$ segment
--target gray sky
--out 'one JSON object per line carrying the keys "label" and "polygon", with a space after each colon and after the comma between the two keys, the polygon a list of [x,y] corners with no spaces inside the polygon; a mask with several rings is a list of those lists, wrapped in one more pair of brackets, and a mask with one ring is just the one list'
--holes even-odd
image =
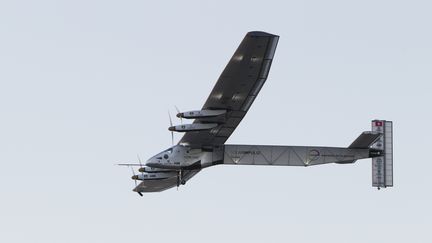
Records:
{"label": "gray sky", "polygon": [[[432,60],[431,1],[224,1],[36,1],[2,0],[0,7],[0,242],[22,242],[177,242],[430,242],[431,213],[430,145]],[[252,30],[262,30],[281,36],[269,78],[248,114],[228,143],[347,146],[363,131],[370,129],[370,120],[377,118],[393,120],[395,132],[395,187],[379,191],[371,187],[371,161],[363,160],[353,165],[327,165],[307,168],[217,166],[203,171],[182,187],[157,194],[147,194],[142,198],[131,191],[134,186],[129,169],[113,166],[119,162],[136,162],[137,152],[144,160],[171,145],[168,124],[167,109],[174,113],[174,104],[184,110],[199,109],[234,51],[246,33]]]}

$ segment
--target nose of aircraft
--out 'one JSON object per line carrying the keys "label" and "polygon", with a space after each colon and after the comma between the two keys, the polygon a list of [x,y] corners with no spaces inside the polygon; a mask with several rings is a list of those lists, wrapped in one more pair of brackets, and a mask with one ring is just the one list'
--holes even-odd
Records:
{"label": "nose of aircraft", "polygon": [[155,157],[151,157],[153,158],[148,159],[146,163],[144,164],[149,167],[154,167],[152,166],[157,165],[158,161]]}
{"label": "nose of aircraft", "polygon": [[152,167],[156,167],[157,168],[159,164],[154,162],[150,162],[146,163],[146,166]]}

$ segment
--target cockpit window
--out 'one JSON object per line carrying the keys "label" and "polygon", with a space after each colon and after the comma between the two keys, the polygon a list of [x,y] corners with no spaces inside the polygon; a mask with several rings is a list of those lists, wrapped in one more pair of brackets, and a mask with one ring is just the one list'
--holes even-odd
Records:
{"label": "cockpit window", "polygon": [[162,152],[168,153],[170,153],[168,154],[172,153],[173,149],[171,148],[168,149]]}
{"label": "cockpit window", "polygon": [[153,158],[157,159],[158,160],[162,160],[162,158],[168,159],[164,157],[167,156],[168,156],[173,153],[173,147],[172,147],[170,148],[169,148],[154,156]]}

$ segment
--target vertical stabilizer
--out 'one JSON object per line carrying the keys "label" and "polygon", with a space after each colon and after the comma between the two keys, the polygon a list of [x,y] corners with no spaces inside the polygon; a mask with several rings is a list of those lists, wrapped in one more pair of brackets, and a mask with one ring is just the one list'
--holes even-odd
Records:
{"label": "vertical stabilizer", "polygon": [[372,131],[381,133],[382,135],[370,148],[384,151],[383,152],[383,156],[377,157],[372,158],[372,186],[379,188],[393,187],[393,126],[392,121],[380,120],[372,120]]}

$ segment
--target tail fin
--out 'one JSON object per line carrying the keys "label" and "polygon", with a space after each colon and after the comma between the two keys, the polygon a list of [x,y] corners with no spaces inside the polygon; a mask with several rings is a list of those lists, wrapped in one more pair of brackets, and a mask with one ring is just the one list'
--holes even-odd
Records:
{"label": "tail fin", "polygon": [[375,142],[371,147],[371,148],[383,151],[383,156],[377,157],[372,158],[372,186],[379,188],[393,187],[393,126],[392,121],[380,120],[372,120],[372,132],[377,132],[381,134],[381,135]]}
{"label": "tail fin", "polygon": [[[360,135],[357,139],[352,142],[350,146],[347,147],[350,149],[369,149],[382,135],[381,133],[372,131],[367,131],[360,134]],[[357,161],[358,160],[345,160],[347,161],[336,162],[334,163],[341,164],[351,164]]]}

